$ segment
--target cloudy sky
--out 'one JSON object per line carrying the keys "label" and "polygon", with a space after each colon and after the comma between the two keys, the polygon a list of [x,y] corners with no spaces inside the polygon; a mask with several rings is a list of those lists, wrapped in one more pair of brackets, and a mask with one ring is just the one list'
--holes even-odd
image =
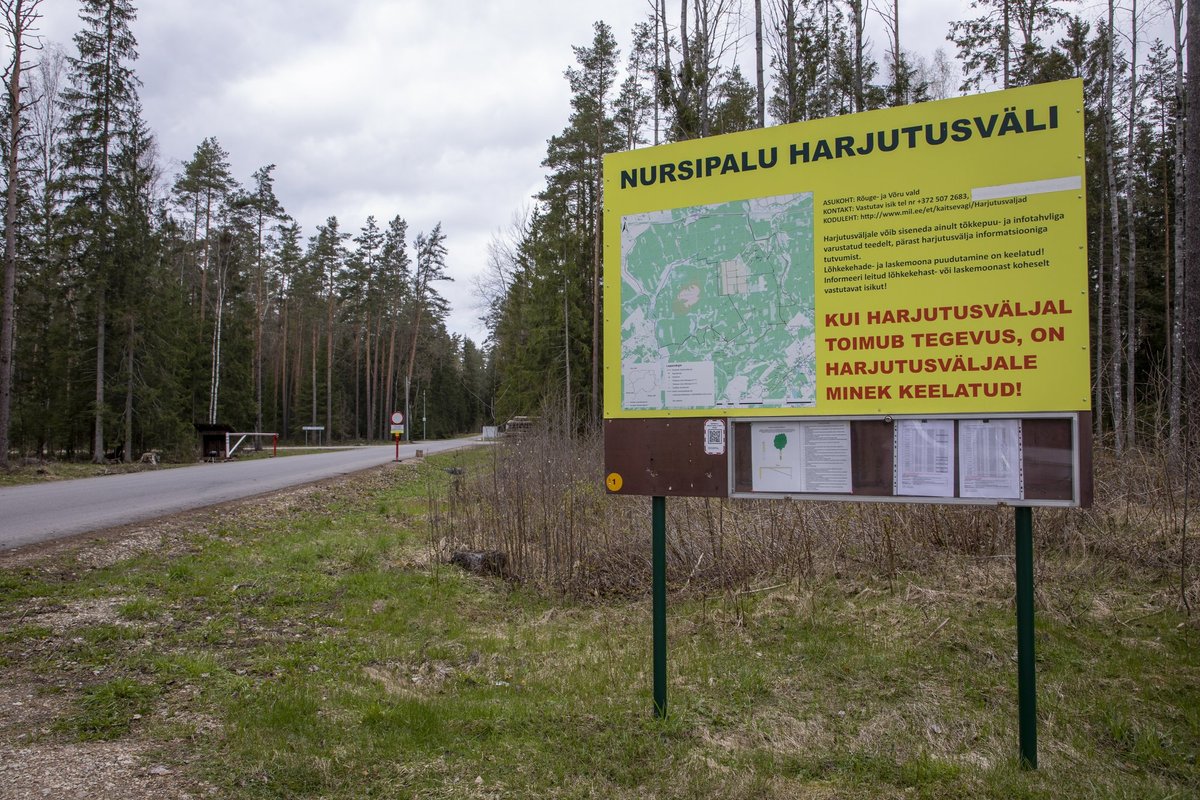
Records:
{"label": "cloudy sky", "polygon": [[[478,322],[471,278],[485,263],[487,243],[543,185],[546,140],[563,129],[570,109],[564,70],[574,62],[571,46],[591,43],[593,21],[602,19],[610,25],[625,52],[632,26],[649,15],[649,0],[272,0],[134,0],[139,12],[133,30],[139,44],[138,72],[145,117],[156,135],[169,182],[205,136],[214,136],[229,153],[235,176],[245,184],[260,165],[276,163],[276,191],[287,211],[304,226],[306,237],[329,216],[337,216],[343,231],[356,233],[371,213],[383,224],[397,214],[405,218],[413,235],[441,221],[447,236],[449,272],[456,281],[441,288],[453,305],[448,327],[481,342],[486,334]],[[900,4],[904,46],[928,57],[939,46],[954,54],[945,37],[949,20],[970,15],[966,0],[909,0]],[[44,0],[41,33],[73,52],[71,39],[78,27],[77,4],[68,0]],[[880,30],[873,38],[880,59],[885,38]],[[742,50],[752,60],[752,43],[747,39]]]}

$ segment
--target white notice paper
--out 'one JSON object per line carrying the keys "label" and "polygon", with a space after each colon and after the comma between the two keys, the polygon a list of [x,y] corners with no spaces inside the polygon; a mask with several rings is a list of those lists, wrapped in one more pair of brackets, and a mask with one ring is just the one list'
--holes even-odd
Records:
{"label": "white notice paper", "polygon": [[1000,420],[960,421],[959,426],[959,453],[960,497],[973,498],[1023,499],[1023,465],[1021,425],[1019,420]]}
{"label": "white notice paper", "polygon": [[663,408],[662,393],[662,369],[659,363],[622,363],[622,377],[623,389],[622,408],[631,410],[658,409]]}
{"label": "white notice paper", "polygon": [[852,490],[850,422],[846,421],[800,422],[802,447],[802,492],[850,494]]}
{"label": "white notice paper", "polygon": [[714,364],[711,360],[697,362],[669,362],[664,369],[666,409],[710,408],[715,406],[715,379]]}
{"label": "white notice paper", "polygon": [[725,421],[721,419],[709,419],[704,422],[704,443],[706,455],[724,455],[726,451],[726,430]]}
{"label": "white notice paper", "polygon": [[779,492],[792,493],[802,491],[800,424],[796,422],[782,422],[756,424],[752,425],[751,446],[752,490],[758,492]]}
{"label": "white notice paper", "polygon": [[894,436],[894,476],[895,494],[906,496],[948,497],[954,496],[954,422],[950,420],[906,420],[896,420]]}

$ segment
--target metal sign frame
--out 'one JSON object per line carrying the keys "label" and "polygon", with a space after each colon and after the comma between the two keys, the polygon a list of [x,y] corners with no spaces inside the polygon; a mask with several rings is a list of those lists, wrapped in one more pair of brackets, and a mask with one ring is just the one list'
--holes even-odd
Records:
{"label": "metal sign frame", "polygon": [[866,421],[890,423],[905,419],[961,421],[1013,419],[1018,420],[1063,420],[1071,423],[1074,434],[1071,438],[1070,458],[1072,491],[1069,498],[1024,497],[1020,498],[972,498],[890,494],[886,495],[747,491],[738,490],[738,450],[744,443],[739,440],[738,423],[760,424],[768,421],[761,418],[730,418],[727,432],[729,455],[727,467],[729,492],[728,497],[739,499],[781,499],[854,502],[1047,507],[1070,507],[1091,506],[1091,467],[1085,468],[1091,459],[1090,414],[1086,414],[1089,435],[1080,436],[1081,415],[1077,413],[1048,413],[1038,414],[936,415],[861,416],[774,418],[771,422],[794,421],[806,422],[835,421],[861,422]]}

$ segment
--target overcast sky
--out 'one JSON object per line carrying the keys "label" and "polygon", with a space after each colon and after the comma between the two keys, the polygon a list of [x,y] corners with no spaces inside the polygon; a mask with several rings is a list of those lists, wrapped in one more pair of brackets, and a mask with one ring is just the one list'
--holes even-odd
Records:
{"label": "overcast sky", "polygon": [[[471,277],[483,268],[488,242],[543,185],[546,141],[566,125],[570,100],[563,71],[573,64],[572,46],[589,44],[595,19],[607,21],[621,45],[623,64],[632,26],[649,15],[649,0],[273,0],[135,0],[139,15],[133,27],[141,58],[133,65],[143,84],[140,94],[148,124],[156,134],[168,184],[204,137],[215,136],[229,154],[235,175],[244,185],[258,166],[276,163],[276,192],[287,211],[303,225],[306,238],[329,216],[337,216],[342,230],[356,235],[370,213],[383,225],[396,214],[406,218],[413,236],[441,221],[447,236],[448,270],[456,282],[440,287],[453,306],[447,326],[480,342],[487,335],[478,322]],[[954,55],[945,38],[949,20],[971,15],[966,0],[907,0],[900,5],[903,46],[928,57],[939,47]],[[78,28],[77,4],[69,0],[45,0],[41,32],[74,54],[71,38]],[[874,34],[876,58],[882,60],[884,34]],[[743,48],[752,60],[752,41]]]}

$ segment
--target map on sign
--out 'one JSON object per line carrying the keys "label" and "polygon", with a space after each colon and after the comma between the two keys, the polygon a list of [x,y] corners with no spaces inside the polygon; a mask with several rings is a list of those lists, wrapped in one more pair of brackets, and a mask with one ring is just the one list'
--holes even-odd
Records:
{"label": "map on sign", "polygon": [[626,215],[621,219],[621,332],[622,406],[626,410],[776,408],[813,406],[816,398],[816,362],[814,284],[813,194],[804,193]]}

